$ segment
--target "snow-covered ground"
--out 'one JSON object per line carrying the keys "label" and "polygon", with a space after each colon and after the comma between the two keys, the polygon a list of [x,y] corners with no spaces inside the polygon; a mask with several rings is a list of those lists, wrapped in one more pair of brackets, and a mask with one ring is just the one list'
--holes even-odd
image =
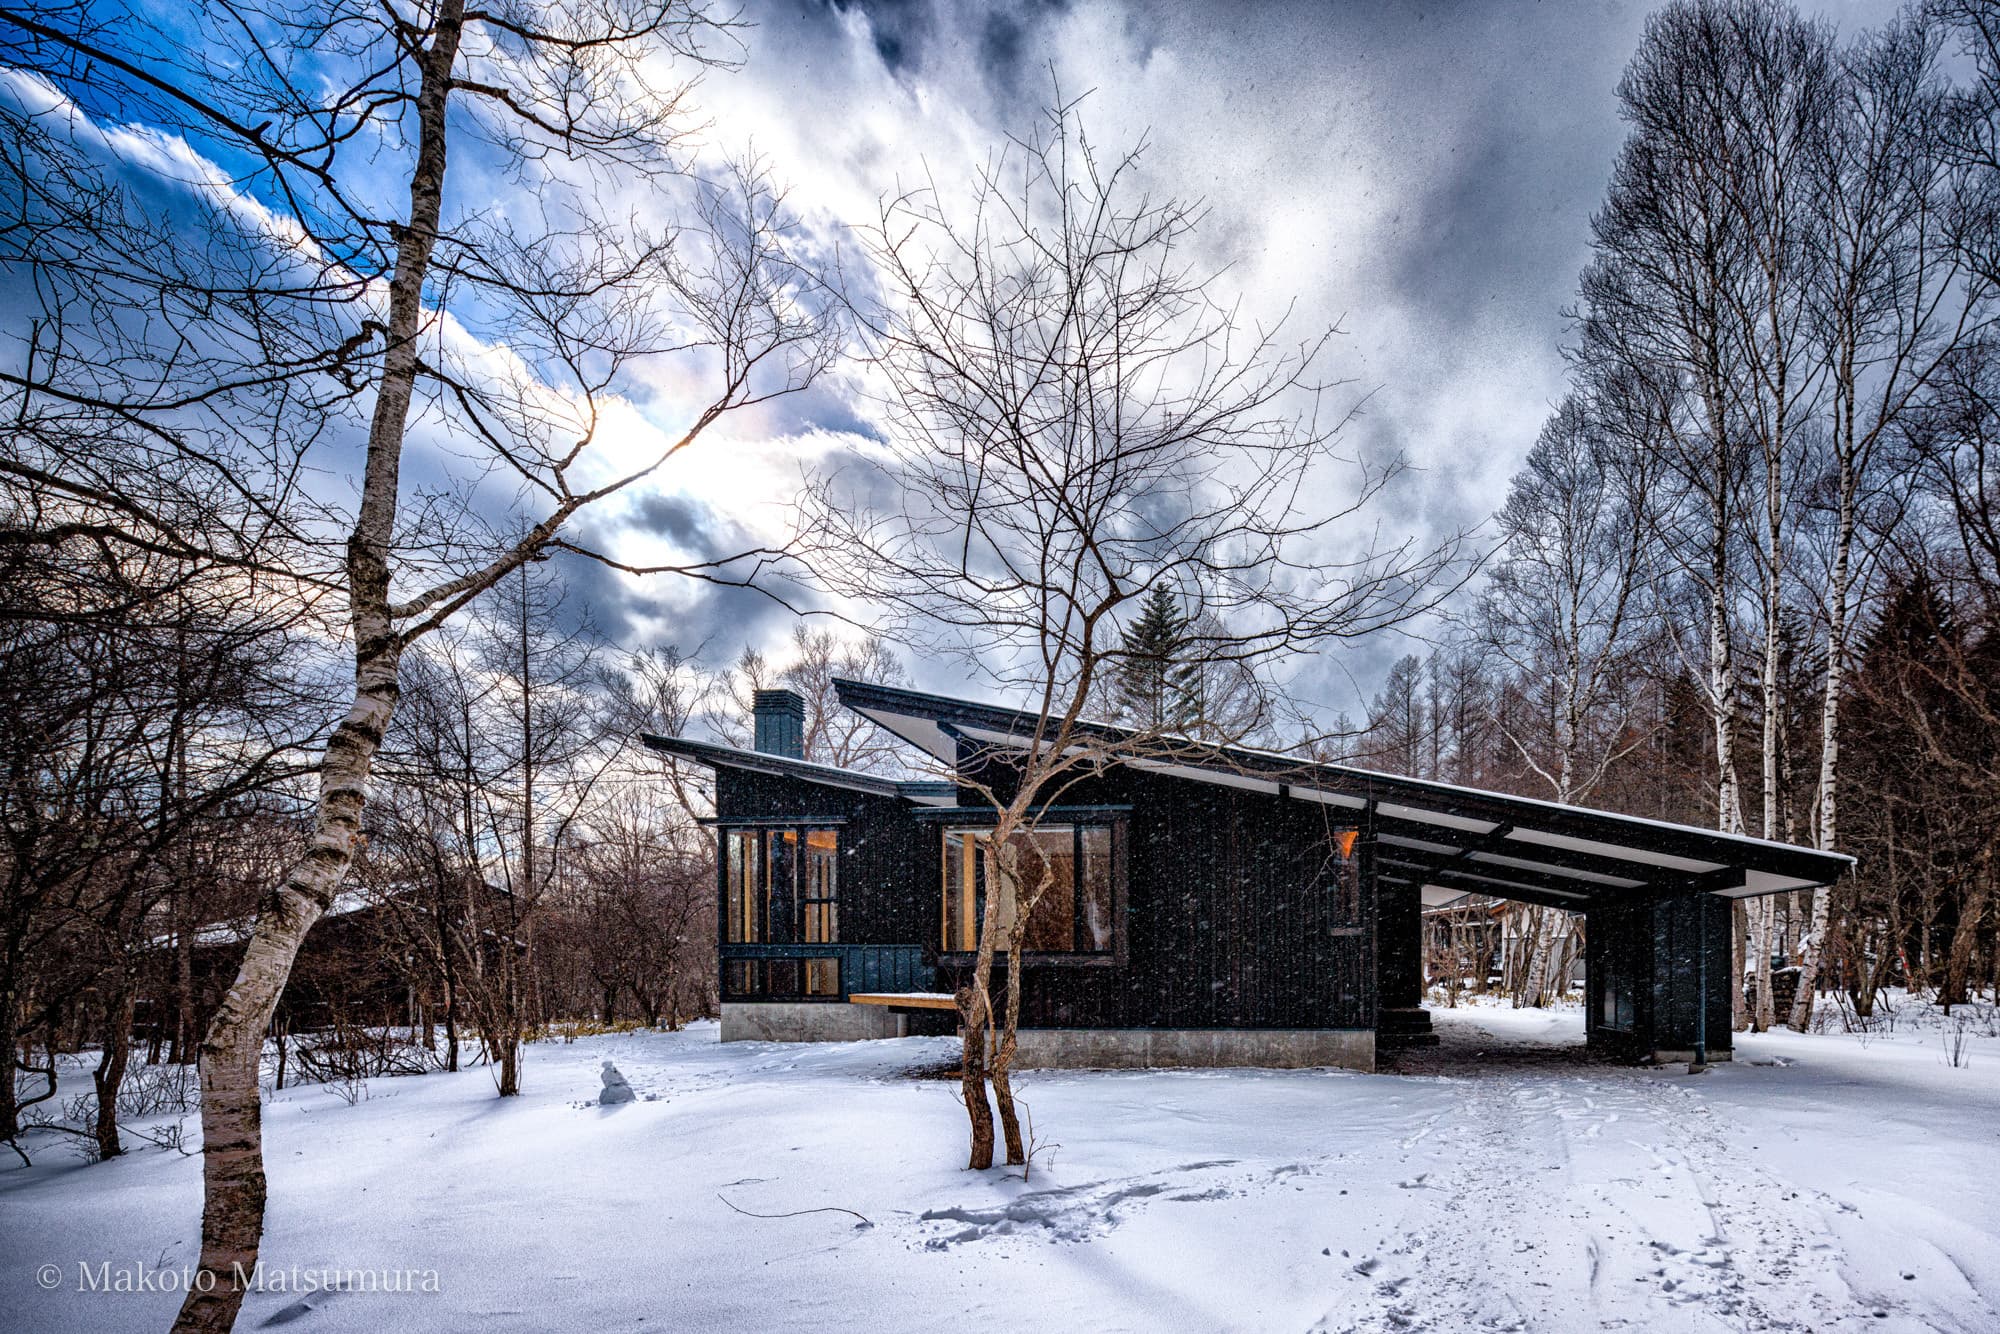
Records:
{"label": "snow-covered ground", "polygon": [[[2000,1330],[2000,1037],[1972,1036],[1964,1066],[1949,1065],[1942,1033],[1914,1022],[1891,1034],[1742,1037],[1737,1062],[1699,1077],[1584,1063],[1577,1012],[1435,1011],[1446,1042],[1398,1076],[1326,1072],[1063,1072],[1022,1077],[1043,1152],[1030,1179],[962,1171],[963,1119],[950,1083],[905,1074],[950,1055],[950,1042],[923,1039],[832,1046],[719,1045],[714,1026],[534,1046],[522,1098],[500,1102],[485,1071],[377,1081],[354,1106],[320,1086],[278,1093],[266,1119],[272,1190],[266,1276],[333,1270],[416,1271],[422,1292],[252,1295],[242,1325],[321,1330],[937,1329],[941,1325],[1101,1329]],[[0,1328],[39,1331],[164,1329],[179,1295],[78,1291],[79,1266],[176,1271],[193,1259],[199,1161],[157,1147],[88,1167],[45,1143],[33,1169],[0,1169]],[[614,1059],[641,1097],[615,1109],[593,1105],[600,1061]],[[39,1266],[58,1266],[56,1290],[39,1287]]]}

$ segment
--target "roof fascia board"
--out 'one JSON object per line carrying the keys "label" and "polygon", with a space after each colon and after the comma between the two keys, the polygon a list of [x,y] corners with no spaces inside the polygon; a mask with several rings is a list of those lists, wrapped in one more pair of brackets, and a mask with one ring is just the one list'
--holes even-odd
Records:
{"label": "roof fascia board", "polygon": [[713,768],[729,768],[854,790],[880,796],[901,797],[900,784],[895,780],[851,770],[689,739],[642,734],[640,739],[649,749],[686,758]]}

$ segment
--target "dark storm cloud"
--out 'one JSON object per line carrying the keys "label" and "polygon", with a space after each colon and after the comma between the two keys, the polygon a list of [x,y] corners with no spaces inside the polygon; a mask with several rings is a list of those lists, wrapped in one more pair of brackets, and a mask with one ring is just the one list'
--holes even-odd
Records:
{"label": "dark storm cloud", "polygon": [[875,51],[890,71],[901,74],[920,68],[927,48],[935,39],[937,27],[933,6],[926,0],[832,0],[832,8],[840,12],[859,12],[868,19]]}
{"label": "dark storm cloud", "polygon": [[736,526],[720,516],[709,506],[693,498],[677,494],[653,494],[643,498],[636,507],[628,525],[649,534],[667,538],[677,546],[709,558],[721,555],[723,543],[717,544],[718,529],[722,533],[734,533]]}
{"label": "dark storm cloud", "polygon": [[[692,589],[686,577],[659,575],[636,579],[588,557],[565,553],[557,558],[564,589],[563,617],[575,628],[587,628],[610,643],[629,649],[668,643],[720,667],[747,646],[764,643],[783,634],[793,615],[778,598],[797,606],[812,606],[812,600],[797,584],[781,577],[764,580],[766,592],[709,582]],[[629,550],[632,538],[643,538],[655,552],[662,541],[672,550],[674,562],[720,561],[759,545],[762,540],[719,508],[680,493],[655,493],[640,498],[626,514],[600,517],[577,530],[576,543],[587,550],[610,552]]]}
{"label": "dark storm cloud", "polygon": [[[686,591],[658,579],[634,583],[597,560],[561,552],[552,559],[561,581],[562,600],[555,620],[564,632],[580,633],[623,651],[652,646],[672,646],[714,668],[728,665],[747,646],[765,645],[784,635],[793,619],[792,613],[767,593],[745,588],[714,585],[698,598],[673,597]],[[770,591],[782,595],[785,589],[774,585]]]}
{"label": "dark storm cloud", "polygon": [[976,12],[947,18],[932,0],[829,0],[835,12],[860,14],[867,19],[876,53],[891,72],[903,77],[922,73],[942,43],[970,41],[991,93],[1002,98],[1019,92],[1029,80],[1037,78],[1036,28],[1069,8],[1068,0],[1028,0],[1020,4],[970,7]]}

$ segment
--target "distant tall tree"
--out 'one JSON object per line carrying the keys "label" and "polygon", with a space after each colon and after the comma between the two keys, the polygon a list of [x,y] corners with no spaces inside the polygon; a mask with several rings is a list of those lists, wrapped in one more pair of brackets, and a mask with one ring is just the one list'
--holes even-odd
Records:
{"label": "distant tall tree", "polygon": [[1117,649],[1115,677],[1119,718],[1150,730],[1166,732],[1186,731],[1198,712],[1199,702],[1192,693],[1199,665],[1186,657],[1191,622],[1174,591],[1162,585],[1149,590],[1140,606],[1138,615],[1124,631]]}
{"label": "distant tall tree", "polygon": [[1545,425],[1496,518],[1502,542],[1479,616],[1488,644],[1543,700],[1535,712],[1536,730],[1506,729],[1507,739],[1555,801],[1581,801],[1597,788],[1611,764],[1633,745],[1626,723],[1634,701],[1632,670],[1649,637],[1645,511],[1665,429],[1644,402],[1611,404],[1605,396],[1570,395]]}
{"label": "distant tall tree", "polygon": [[1483,651],[1474,644],[1450,643],[1434,651],[1426,666],[1435,752],[1440,756],[1432,776],[1461,785],[1492,786],[1491,761],[1493,688]]}
{"label": "distant tall tree", "polygon": [[[1860,647],[1849,700],[1858,782],[1866,783],[1871,799],[1851,812],[1850,845],[1862,860],[1861,873],[1846,890],[1862,919],[1857,961],[1873,954],[1900,968],[1909,986],[1934,985],[1945,1005],[1965,1000],[1973,950],[1986,932],[2000,874],[2000,833],[1991,819],[2000,757],[2000,628],[1974,599],[1963,610],[1940,580],[1919,569],[1899,572],[1883,600],[1883,612]],[[1849,980],[1873,988],[1881,977],[1865,970]]]}
{"label": "distant tall tree", "polygon": [[1739,702],[1733,614],[1741,581],[1735,532],[1741,503],[1746,438],[1732,422],[1734,386],[1742,377],[1741,341],[1733,327],[1734,295],[1746,284],[1749,256],[1741,219],[1723,188],[1732,145],[1726,92],[1735,60],[1730,11],[1714,3],[1675,3],[1648,18],[1644,39],[1619,84],[1621,112],[1631,129],[1614,165],[1608,199],[1592,221],[1594,257],[1582,276],[1577,359],[1585,376],[1625,381],[1654,399],[1669,433],[1667,456],[1678,485],[1651,508],[1665,555],[1701,589],[1706,606],[1706,681],[1717,759],[1716,824],[1729,833],[1744,828],[1737,770]]}
{"label": "distant tall tree", "polygon": [[[1816,436],[1809,463],[1821,476],[1823,519],[1813,546],[1823,582],[1824,666],[1818,734],[1819,759],[1811,834],[1817,846],[1832,850],[1840,844],[1841,715],[1858,594],[1873,586],[1872,567],[1888,525],[1871,521],[1877,512],[1898,513],[1911,473],[1883,462],[1955,348],[1985,324],[1992,283],[1953,241],[1977,213],[1962,204],[1979,173],[1954,162],[1954,138],[1977,118],[1958,114],[1937,70],[1946,27],[1921,8],[1858,38],[1841,52],[1833,127],[1825,152],[1810,160],[1823,175],[1814,196],[1824,202],[1809,294],[1826,360],[1828,426]],[[1809,1023],[1831,896],[1817,891],[1801,941],[1801,979],[1789,1020],[1800,1031]]]}
{"label": "distant tall tree", "polygon": [[596,692],[598,646],[586,628],[562,626],[563,592],[553,574],[539,562],[519,566],[475,612],[472,644],[485,707],[479,720],[488,759],[474,774],[485,870],[499,890],[491,915],[464,919],[458,948],[469,962],[479,962],[490,937],[500,940],[489,967],[469,969],[468,998],[479,1018],[483,1043],[496,1068],[497,1092],[503,1097],[519,1095],[521,1046],[537,1019],[531,1002],[532,952],[540,917],[558,891],[565,871],[566,847],[592,808],[592,795],[625,738],[612,739],[603,698]]}
{"label": "distant tall tree", "polygon": [[[1639,742],[1627,724],[1637,699],[1635,665],[1647,639],[1645,571],[1648,538],[1643,517],[1665,426],[1644,394],[1624,397],[1615,381],[1593,395],[1571,394],[1545,425],[1497,517],[1503,544],[1479,613],[1488,643],[1535,705],[1500,730],[1551,799],[1568,804],[1592,796],[1613,764]],[[1568,914],[1537,907],[1530,912],[1532,952],[1516,993],[1517,1004],[1544,1005],[1558,955],[1570,938]]]}
{"label": "distant tall tree", "polygon": [[1426,762],[1429,752],[1429,735],[1433,722],[1427,711],[1423,659],[1413,654],[1398,659],[1391,667],[1381,688],[1370,703],[1364,761],[1388,772],[1418,778],[1427,777]]}
{"label": "distant tall tree", "polygon": [[[1736,753],[1740,707],[1732,623],[1735,542],[1755,555],[1763,640],[1762,822],[1766,837],[1778,836],[1777,670],[1790,535],[1799,493],[1793,481],[1807,424],[1824,381],[1815,280],[1827,213],[1816,164],[1826,159],[1833,136],[1839,83],[1832,30],[1773,0],[1677,0],[1655,14],[1620,86],[1622,109],[1633,128],[1616,164],[1610,197],[1593,224],[1598,255],[1586,277],[1586,352],[1654,387],[1670,409],[1660,416],[1683,446],[1670,450],[1701,527],[1673,545],[1703,558],[1682,562],[1687,575],[1704,584],[1709,603],[1709,680],[1721,774],[1717,819],[1724,830],[1744,829]],[[1770,901],[1759,897],[1745,907],[1757,1001],[1742,1018],[1762,1030],[1774,1021],[1769,972]],[[1734,528],[1746,494],[1763,501],[1754,537]]]}

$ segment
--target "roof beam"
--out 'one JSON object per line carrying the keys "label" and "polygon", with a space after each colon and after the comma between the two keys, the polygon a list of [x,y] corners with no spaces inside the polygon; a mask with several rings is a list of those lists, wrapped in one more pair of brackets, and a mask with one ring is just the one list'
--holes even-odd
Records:
{"label": "roof beam", "polygon": [[[1661,874],[1663,868],[1647,863],[1614,858],[1507,838],[1493,846],[1475,849],[1553,868],[1573,869],[1629,880],[1651,882]],[[1378,815],[1376,825],[1378,832],[1436,843],[1452,843],[1465,836],[1460,832],[1441,826]]]}
{"label": "roof beam", "polygon": [[1376,864],[1406,869],[1417,881],[1508,896],[1508,887],[1525,887],[1571,896],[1579,907],[1599,893],[1618,894],[1628,892],[1612,886],[1598,885],[1566,878],[1559,874],[1504,867],[1477,869],[1477,863],[1432,873],[1422,861],[1396,855],[1396,849],[1377,847]]}
{"label": "roof beam", "polygon": [[[1520,887],[1488,885],[1476,886],[1444,885],[1440,887],[1532,904],[1538,906],[1581,912],[1588,906],[1583,900],[1545,891]],[[1422,889],[1419,881],[1396,875],[1378,876],[1379,883],[1406,888],[1414,893]]]}
{"label": "roof beam", "polygon": [[[1510,823],[1501,823],[1483,835],[1476,836],[1471,842],[1460,845],[1451,853],[1432,857],[1428,865],[1428,873],[1435,874],[1451,868],[1458,863],[1469,861],[1476,852],[1495,851],[1515,826]],[[1426,841],[1456,843],[1459,841],[1449,837],[1431,837]],[[1402,855],[1413,858],[1418,855],[1412,850],[1398,850]],[[1378,834],[1382,832],[1383,820],[1378,816],[1375,827]],[[1438,835],[1448,835],[1451,831],[1439,830]]]}
{"label": "roof beam", "polygon": [[1700,874],[1675,882],[1664,883],[1657,887],[1666,894],[1686,894],[1719,893],[1745,887],[1748,879],[1745,868],[1726,866],[1712,871]]}

